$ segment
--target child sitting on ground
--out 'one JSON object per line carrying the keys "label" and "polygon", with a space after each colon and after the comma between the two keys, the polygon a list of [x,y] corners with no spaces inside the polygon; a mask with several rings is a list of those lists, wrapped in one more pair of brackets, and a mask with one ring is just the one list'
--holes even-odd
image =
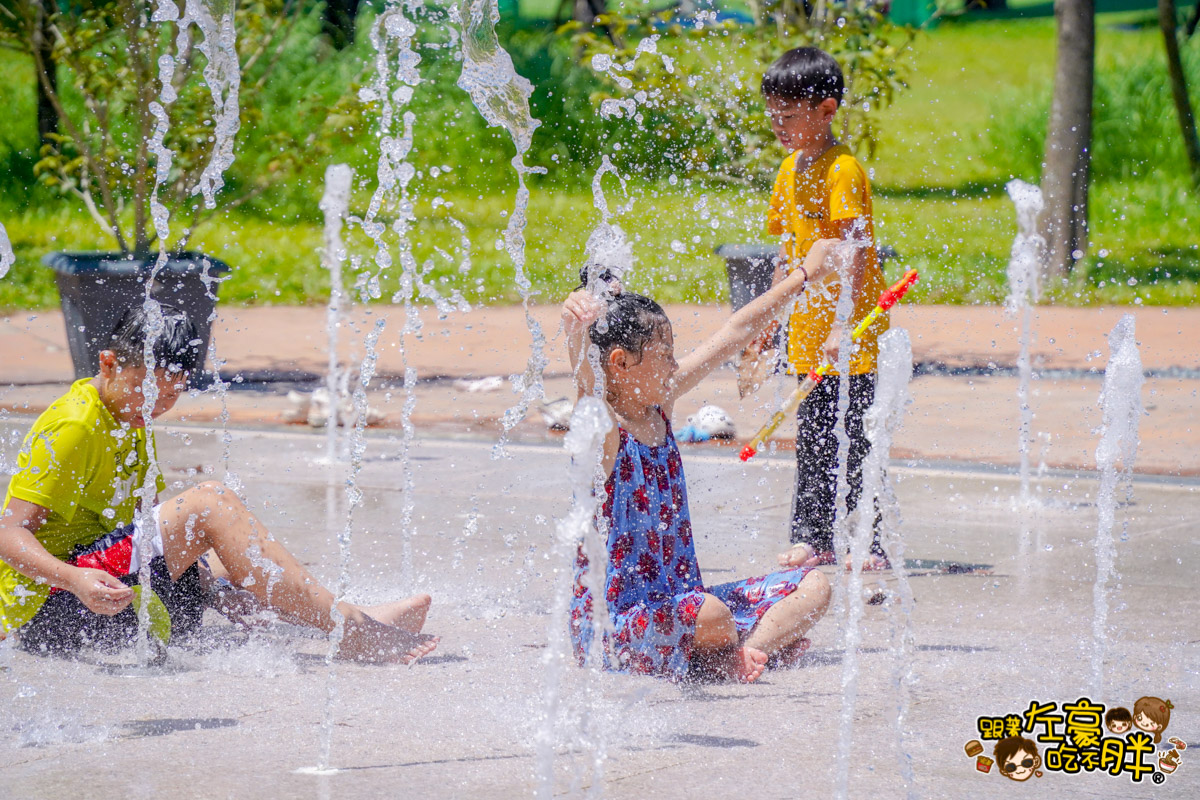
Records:
{"label": "child sitting on ground", "polygon": [[[815,281],[830,273],[827,243],[816,243],[802,266],[760,297],[734,314],[716,334],[677,364],[671,324],[657,302],[616,288],[606,303],[584,289],[570,294],[563,307],[563,319],[580,399],[593,393],[595,377],[588,356],[589,343],[598,347],[606,407],[615,424],[604,439],[602,469],[608,480],[598,523],[607,540],[606,600],[613,633],[604,642],[616,658],[604,665],[610,669],[682,679],[694,668],[744,682],[756,681],[772,656],[785,663],[793,662],[809,645],[803,634],[824,614],[830,598],[830,584],[819,571],[798,567],[743,581],[705,587],[696,558],[682,465],[669,420],[676,400],[743,348],[759,330],[802,291],[810,277]],[[570,626],[574,651],[584,664],[594,636],[593,599],[584,579],[589,563],[581,546],[577,560]]]}
{"label": "child sitting on ground", "polygon": [[[166,609],[174,635],[189,634],[198,627],[204,609],[216,599],[215,588],[226,575],[252,605],[268,606],[289,621],[332,632],[335,597],[265,530],[232,490],[209,481],[160,504],[155,495],[151,531],[143,531],[140,493],[150,467],[143,406],[144,354],[147,341],[152,352],[158,395],[151,414],[154,419],[171,409],[203,359],[195,324],[180,310],[162,305],[163,327],[153,334],[148,313],[139,305],[127,311],[99,358],[99,375],[78,381],[36,420],[23,445],[0,514],[0,639],[16,630],[20,646],[32,652],[69,654],[88,644],[111,647],[131,642],[137,631],[137,613],[132,603],[140,569],[149,568],[151,590]],[[420,633],[431,600],[426,594],[372,608],[336,603],[345,623],[341,656],[358,660],[411,662],[436,648],[436,638]],[[166,488],[159,474],[157,492]]]}

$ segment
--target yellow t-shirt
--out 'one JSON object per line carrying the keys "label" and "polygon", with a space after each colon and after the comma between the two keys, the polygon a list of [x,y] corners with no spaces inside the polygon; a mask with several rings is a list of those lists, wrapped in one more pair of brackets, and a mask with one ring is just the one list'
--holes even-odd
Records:
{"label": "yellow t-shirt", "polygon": [[[13,497],[47,508],[50,514],[35,536],[53,556],[66,560],[76,546],[90,544],[115,529],[132,522],[139,502],[135,492],[143,486],[149,466],[145,429],[132,429],[116,421],[104,405],[89,377],[75,382],[69,391],[36,419],[18,455],[17,471],[10,480],[4,502],[5,509]],[[11,631],[30,621],[49,595],[50,587],[28,578],[0,560],[0,631]],[[156,482],[159,493],[166,487],[160,473]]]}
{"label": "yellow t-shirt", "polygon": [[[834,222],[856,218],[862,221],[862,236],[870,241],[862,292],[855,307],[851,322],[851,329],[873,309],[886,286],[874,245],[871,191],[865,170],[845,145],[837,145],[828,149],[800,174],[796,171],[800,153],[793,153],[781,165],[771,197],[767,223],[768,232],[773,235],[791,235],[786,245],[790,263],[799,265],[815,241],[822,238],[840,238]],[[819,366],[823,360],[822,347],[833,325],[840,288],[838,280],[811,287],[797,301],[789,320],[788,355],[792,370],[802,373]],[[878,337],[888,329],[888,314],[883,314],[862,336],[850,361],[850,374],[863,374],[875,371],[878,352]]]}

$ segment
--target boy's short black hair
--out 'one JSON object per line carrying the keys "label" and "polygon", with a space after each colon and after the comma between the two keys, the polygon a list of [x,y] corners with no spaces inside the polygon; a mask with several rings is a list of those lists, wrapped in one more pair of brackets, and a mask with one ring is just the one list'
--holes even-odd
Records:
{"label": "boy's short black hair", "polygon": [[[154,337],[152,344],[153,359],[156,368],[176,372],[194,372],[203,364],[204,356],[200,349],[202,343],[195,325],[186,312],[175,306],[161,304],[162,328]],[[145,344],[153,328],[150,315],[141,303],[129,308],[122,317],[112,335],[107,349],[112,351],[123,366],[145,366]]]}
{"label": "boy's short black hair", "polygon": [[842,103],[845,88],[844,76],[838,63],[831,55],[816,47],[799,47],[786,52],[773,63],[763,77],[761,88],[764,97],[791,100],[804,100],[816,104],[830,97]]}

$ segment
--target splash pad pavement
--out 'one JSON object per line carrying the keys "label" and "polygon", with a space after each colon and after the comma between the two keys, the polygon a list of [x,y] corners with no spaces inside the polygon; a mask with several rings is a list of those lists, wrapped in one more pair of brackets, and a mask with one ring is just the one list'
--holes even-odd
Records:
{"label": "splash pad pavement", "polygon": [[[0,784],[8,797],[111,797],[139,791],[194,797],[529,797],[538,785],[535,744],[544,713],[545,659],[556,566],[550,559],[555,519],[569,503],[560,447],[511,445],[509,460],[491,460],[491,442],[418,438],[411,450],[416,486],[412,538],[416,585],[401,586],[402,538],[396,528],[403,500],[395,473],[400,441],[386,430],[371,437],[359,484],[365,495],[351,558],[351,598],[370,602],[421,589],[435,597],[428,629],[443,636],[438,652],[413,667],[339,666],[329,774],[314,774],[326,696],[325,639],[276,622],[249,633],[210,615],[203,640],[171,649],[165,665],[138,668],[130,655],[93,654],[71,662],[4,651]],[[963,745],[980,737],[976,717],[1022,713],[1033,701],[1071,703],[1089,692],[1097,480],[1090,474],[1049,473],[1035,480],[1039,506],[1014,512],[1017,475],[980,468],[944,470],[893,465],[913,594],[911,655],[900,664],[893,653],[901,617],[893,577],[865,576],[865,589],[884,602],[866,606],[850,774],[851,797],[1008,797],[1017,789],[995,771],[980,773]],[[831,614],[812,631],[813,648],[798,668],[767,673],[758,684],[685,686],[567,668],[561,723],[554,728],[553,794],[619,797],[723,797],[828,794],[833,783],[843,657],[837,615]],[[1101,703],[1130,707],[1143,694],[1169,698],[1177,710],[1166,734],[1195,744],[1199,602],[1190,589],[1199,548],[1193,520],[1200,511],[1200,486],[1186,478],[1136,478],[1131,501],[1118,507],[1116,564]],[[710,584],[768,571],[784,539],[793,466],[785,456],[740,465],[726,451],[684,450],[701,565]],[[336,576],[343,471],[320,463],[321,434],[235,430],[230,453],[255,512],[324,582]],[[1102,773],[1048,772],[1024,790],[1065,796],[1194,797],[1200,780],[1185,751],[1182,766],[1161,785]],[[164,471],[172,492],[207,477],[203,464],[219,464],[222,442],[209,426],[163,425],[158,433]],[[897,737],[898,670],[911,669],[908,714]],[[29,422],[16,416],[2,423],[6,443]],[[910,758],[916,783],[903,787],[898,764]]]}

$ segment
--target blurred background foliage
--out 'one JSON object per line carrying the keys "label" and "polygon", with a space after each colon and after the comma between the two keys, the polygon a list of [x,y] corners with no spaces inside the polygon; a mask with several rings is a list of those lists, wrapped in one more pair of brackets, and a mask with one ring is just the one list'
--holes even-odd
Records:
{"label": "blurred background foliage", "polygon": [[[636,242],[633,286],[666,301],[720,301],[726,294],[723,264],[711,254],[717,243],[764,241],[765,190],[782,155],[767,129],[756,85],[764,67],[785,48],[814,42],[837,53],[851,75],[853,98],[839,120],[839,131],[856,146],[875,182],[879,239],[900,251],[900,266],[924,270],[916,301],[961,303],[994,302],[1005,295],[1004,270],[1016,225],[1002,185],[1013,176],[1037,181],[1053,72],[1053,20],[949,18],[921,32],[888,24],[866,12],[848,15],[834,3],[828,25],[807,27],[792,20],[755,27],[746,22],[764,9],[731,4],[702,20],[620,4],[592,30],[568,24],[557,3],[529,0],[505,7],[498,32],[518,71],[533,83],[532,112],[540,122],[527,161],[547,170],[533,179],[527,238],[530,276],[542,302],[553,302],[572,287],[588,230],[597,220],[590,183],[602,155],[609,154],[627,181],[604,183],[618,222]],[[357,98],[370,76],[372,7],[359,12],[355,39],[339,50],[322,31],[323,4],[303,3],[273,73],[244,110],[235,158],[216,214],[196,228],[190,243],[236,267],[222,291],[223,303],[311,303],[324,301],[327,283],[318,259],[324,169],[332,162],[350,163],[359,177],[352,212],[363,213],[372,190],[378,152],[372,110]],[[1195,230],[1200,206],[1186,179],[1157,28],[1144,11],[1099,16],[1092,251],[1068,282],[1048,289],[1049,301],[1065,303],[1193,303],[1200,274]],[[431,4],[419,19],[417,42],[422,80],[407,108],[414,113],[415,251],[439,283],[461,290],[471,302],[513,302],[512,266],[499,242],[514,200],[513,146],[501,130],[488,128],[457,83],[460,67],[445,8]],[[38,260],[49,250],[112,249],[113,243],[72,196],[38,179],[39,148],[31,58],[25,53],[0,48],[0,97],[8,116],[0,131],[0,213],[18,254],[18,264],[0,285],[0,308],[37,308],[58,304],[50,275]],[[593,64],[598,54],[624,66],[643,39],[654,36],[657,51],[673,59],[674,73],[645,51],[622,74],[633,83],[629,94]],[[601,103],[640,91],[658,94],[638,108],[641,119],[599,113]],[[1192,90],[1200,85],[1199,35],[1183,43]],[[369,253],[363,236],[350,232],[351,252]],[[234,210],[221,206],[255,188],[257,192]],[[60,67],[60,83],[73,77]]]}

